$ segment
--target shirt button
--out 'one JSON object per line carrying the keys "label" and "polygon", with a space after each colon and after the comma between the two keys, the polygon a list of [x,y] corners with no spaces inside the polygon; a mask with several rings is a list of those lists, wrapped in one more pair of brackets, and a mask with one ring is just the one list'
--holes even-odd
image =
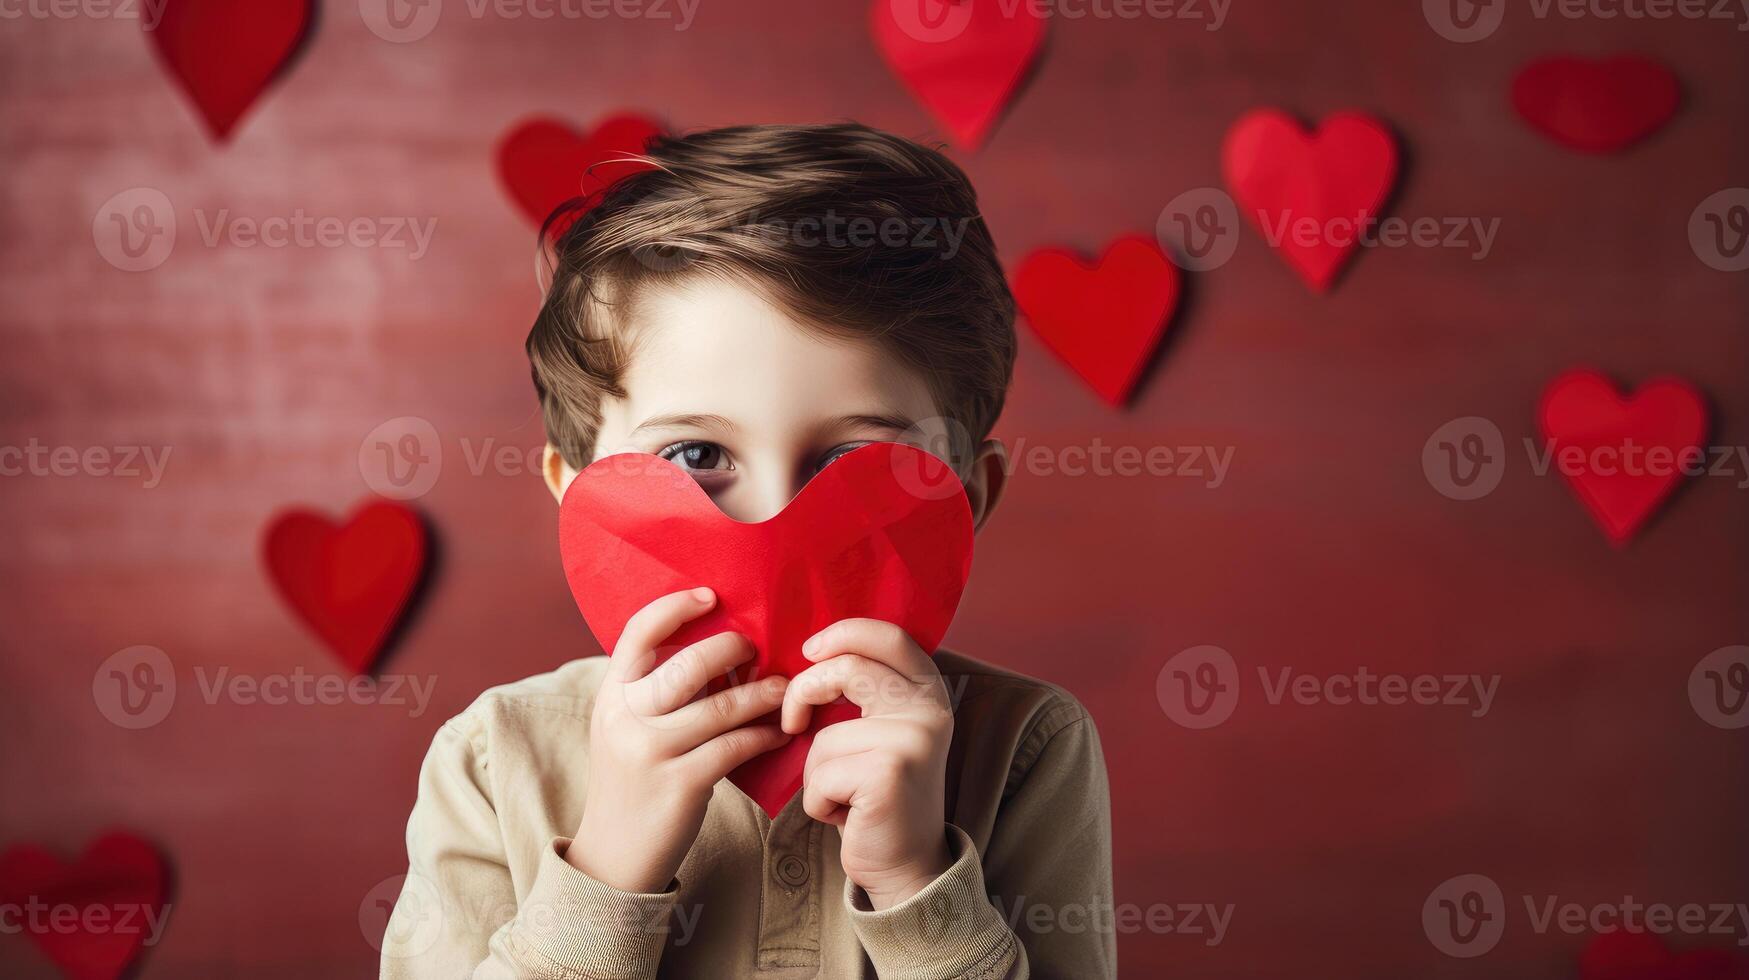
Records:
{"label": "shirt button", "polygon": [[804,860],[794,855],[787,855],[780,860],[777,865],[777,877],[785,884],[792,887],[800,887],[808,883],[810,874],[809,867]]}

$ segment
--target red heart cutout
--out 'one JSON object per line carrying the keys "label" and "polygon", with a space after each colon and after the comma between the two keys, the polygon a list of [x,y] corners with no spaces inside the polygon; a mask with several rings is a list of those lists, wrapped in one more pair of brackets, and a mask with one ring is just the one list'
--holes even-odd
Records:
{"label": "red heart cutout", "polygon": [[[1624,545],[1680,483],[1683,455],[1699,453],[1708,430],[1708,413],[1702,394],[1681,379],[1667,378],[1647,382],[1625,400],[1607,377],[1591,369],[1576,369],[1557,377],[1543,392],[1537,416],[1549,460],[1571,486],[1613,544]],[[1645,451],[1656,446],[1673,454],[1668,467],[1645,460]],[[1633,447],[1638,447],[1640,463],[1633,463]],[[1563,455],[1579,457],[1564,464]]]}
{"label": "red heart cutout", "polygon": [[1277,109],[1258,109],[1245,114],[1227,131],[1222,150],[1223,175],[1227,186],[1251,222],[1315,292],[1327,292],[1358,245],[1358,228],[1375,220],[1395,184],[1398,173],[1398,151],[1389,127],[1374,117],[1354,111],[1328,115],[1314,132],[1307,132],[1293,117]]}
{"label": "red heart cutout", "polygon": [[272,80],[282,71],[306,36],[313,20],[313,0],[251,0],[245,4],[229,0],[161,0],[163,7],[156,25],[145,26],[160,58],[192,100],[216,142],[224,142],[243,115]]}
{"label": "red heart cutout", "polygon": [[378,500],[361,505],[344,525],[336,525],[321,514],[302,510],[285,511],[271,522],[266,533],[264,555],[271,577],[290,606],[356,675],[368,672],[380,654],[424,574],[427,553],[426,528],[416,513],[401,503]]}
{"label": "red heart cutout", "polygon": [[1095,265],[1089,266],[1074,253],[1057,247],[1038,250],[1025,257],[1016,272],[1013,287],[1017,303],[1042,342],[1108,403],[1121,408],[1140,378],[1147,361],[1167,329],[1181,292],[1178,270],[1152,239],[1134,235],[1115,238]]}
{"label": "red heart cutout", "polygon": [[1721,949],[1702,949],[1675,954],[1657,937],[1640,932],[1617,930],[1597,935],[1580,954],[1580,980],[1746,980],[1749,976],[1749,962],[1729,951]]}
{"label": "red heart cutout", "polygon": [[[969,504],[956,474],[938,458],[909,446],[879,442],[853,450],[823,468],[779,514],[759,524],[741,523],[724,515],[690,476],[666,460],[645,454],[622,454],[595,461],[578,475],[566,493],[560,511],[560,546],[568,583],[585,619],[604,650],[612,651],[630,615],[661,595],[704,585],[717,591],[718,606],[671,636],[663,656],[720,631],[739,631],[757,648],[752,670],[741,681],[772,675],[793,676],[810,665],[799,649],[812,634],[846,617],[870,617],[899,625],[925,650],[933,654],[951,622],[970,570],[973,531]],[[774,817],[800,788],[804,761],[816,731],[859,714],[856,705],[841,702],[816,711],[810,730],[733,771],[730,780]]]}
{"label": "red heart cutout", "polygon": [[0,908],[22,910],[11,924],[25,933],[70,980],[115,980],[127,971],[147,942],[160,938],[168,886],[168,872],[162,856],[146,841],[127,831],[113,831],[94,841],[76,861],[68,863],[38,845],[17,845],[0,854]]}
{"label": "red heart cutout", "polygon": [[[497,151],[497,164],[501,182],[524,215],[538,227],[563,203],[579,197],[597,199],[608,186],[625,176],[651,168],[646,164],[622,158],[645,152],[649,141],[663,133],[662,125],[643,115],[623,113],[602,120],[585,136],[563,122],[545,117],[526,120],[501,137]],[[550,230],[555,236],[565,229],[557,226]]]}
{"label": "red heart cutout", "polygon": [[1680,96],[1680,84],[1672,71],[1657,62],[1637,56],[1622,56],[1596,61],[1572,57],[1552,57],[1532,62],[1519,71],[1511,86],[1512,104],[1520,116],[1541,132],[1565,146],[1585,152],[1602,154],[1620,151],[1662,128],[1675,114]]}
{"label": "red heart cutout", "polygon": [[975,149],[983,143],[997,119],[1014,97],[1043,46],[1047,21],[1033,4],[1008,0],[874,0],[871,9],[871,31],[881,54],[901,81],[964,149]]}

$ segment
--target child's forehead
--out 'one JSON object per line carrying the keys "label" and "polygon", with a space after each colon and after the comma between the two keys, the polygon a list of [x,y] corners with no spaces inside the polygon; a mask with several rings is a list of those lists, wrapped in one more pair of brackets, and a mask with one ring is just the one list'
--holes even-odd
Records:
{"label": "child's forehead", "polygon": [[640,294],[626,328],[627,358],[621,381],[629,402],[672,401],[835,405],[844,403],[883,404],[888,411],[933,415],[927,384],[919,373],[875,341],[836,335],[800,321],[755,288],[725,278],[699,277],[677,283],[652,286]]}

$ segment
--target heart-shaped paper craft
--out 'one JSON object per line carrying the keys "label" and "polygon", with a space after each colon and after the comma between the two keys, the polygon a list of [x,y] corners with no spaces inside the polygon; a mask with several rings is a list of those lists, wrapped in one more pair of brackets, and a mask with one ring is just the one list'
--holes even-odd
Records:
{"label": "heart-shaped paper craft", "polygon": [[1512,104],[1519,115],[1539,131],[1565,146],[1585,152],[1602,154],[1620,151],[1661,129],[1676,113],[1681,89],[1676,75],[1658,62],[1635,55],[1598,60],[1556,56],[1528,63],[1516,76],[1511,87]]}
{"label": "heart-shaped paper craft", "polygon": [[156,24],[145,27],[161,60],[192,100],[215,141],[224,142],[251,105],[285,67],[308,34],[313,18],[313,0],[250,0],[244,4],[230,0],[159,0],[163,7]]}
{"label": "heart-shaped paper craft", "polygon": [[1221,152],[1225,184],[1248,219],[1314,291],[1327,293],[1359,244],[1358,236],[1369,230],[1397,182],[1399,153],[1389,127],[1374,117],[1353,111],[1328,115],[1315,132],[1308,132],[1291,116],[1277,109],[1258,109],[1245,114],[1227,132]]}
{"label": "heart-shaped paper craft", "polygon": [[[650,140],[662,134],[663,126],[646,116],[625,112],[602,120],[588,134],[580,134],[563,121],[547,118],[527,119],[502,136],[497,151],[497,165],[501,181],[521,212],[538,228],[561,205],[579,196],[593,202],[612,183],[625,176],[650,168],[648,164],[624,159],[645,152]],[[551,231],[555,236],[565,229],[555,226]]]}
{"label": "heart-shaped paper craft", "polygon": [[359,507],[344,524],[335,524],[321,514],[303,510],[284,511],[271,522],[265,535],[264,557],[271,576],[286,601],[354,674],[366,674],[377,660],[423,576],[426,567],[427,539],[425,526],[416,513],[398,502],[376,500]]}
{"label": "heart-shaped paper craft", "polygon": [[1658,937],[1642,932],[1619,930],[1598,934],[1579,955],[1579,980],[1749,980],[1749,960],[1726,949],[1698,949],[1676,954]]}
{"label": "heart-shaped paper craft", "polygon": [[67,862],[38,845],[17,845],[0,854],[0,907],[18,910],[43,909],[35,919],[21,911],[16,924],[70,980],[114,980],[124,975],[148,942],[160,939],[167,910],[168,872],[162,856],[146,841],[127,831],[113,831],[94,841],[76,861]]}
{"label": "heart-shaped paper craft", "polygon": [[1150,357],[1166,331],[1180,295],[1179,271],[1151,238],[1126,235],[1113,241],[1096,264],[1089,266],[1071,251],[1058,248],[1041,249],[1025,257],[1015,273],[1013,288],[1018,306],[1046,346],[1072,369],[1107,403],[1121,408],[1139,380]]}
{"label": "heart-shaped paper craft", "polygon": [[[1708,413],[1703,396],[1685,381],[1673,378],[1653,379],[1625,399],[1607,377],[1592,369],[1577,369],[1560,375],[1544,390],[1538,410],[1538,422],[1550,464],[1561,473],[1614,545],[1624,546],[1677,487],[1683,476],[1682,468],[1705,464],[1700,448],[1708,430]],[[1647,455],[1653,448],[1659,451],[1655,460]]]}
{"label": "heart-shaped paper craft", "polygon": [[1043,47],[1048,23],[1035,4],[1010,0],[872,0],[871,29],[878,48],[891,69],[961,147],[970,150],[982,145],[998,118],[1013,99]]}
{"label": "heart-shaped paper craft", "polygon": [[[561,554],[569,586],[594,636],[610,652],[631,614],[662,595],[702,586],[716,590],[718,606],[670,637],[662,658],[690,643],[727,630],[745,635],[757,650],[751,671],[736,676],[738,682],[774,675],[792,677],[810,664],[799,652],[805,639],[844,618],[869,617],[897,624],[932,655],[951,622],[970,569],[973,529],[968,501],[958,477],[942,460],[905,444],[877,443],[852,450],[820,471],[782,512],[762,523],[741,523],[724,515],[691,477],[667,460],[645,454],[622,454],[595,461],[578,475],[566,493],[560,511]],[[736,769],[728,778],[773,817],[799,789],[806,754],[817,730],[860,713],[854,705],[838,703],[816,711],[809,731]]]}

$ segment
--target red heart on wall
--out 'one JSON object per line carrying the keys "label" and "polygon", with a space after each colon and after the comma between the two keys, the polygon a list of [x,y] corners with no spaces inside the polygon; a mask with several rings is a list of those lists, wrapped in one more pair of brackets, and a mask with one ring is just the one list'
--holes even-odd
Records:
{"label": "red heart on wall", "polygon": [[[564,122],[548,118],[525,119],[501,138],[496,152],[499,176],[518,209],[538,227],[563,203],[579,197],[594,199],[619,178],[650,168],[648,164],[623,159],[629,156],[644,153],[650,140],[662,134],[662,126],[646,116],[625,112],[600,121],[588,134],[580,134]],[[563,227],[554,227],[553,234],[562,233]]]}
{"label": "red heart on wall", "polygon": [[1519,71],[1511,86],[1511,99],[1516,112],[1534,127],[1561,144],[1580,151],[1603,154],[1619,151],[1641,140],[1664,126],[1675,114],[1680,96],[1680,84],[1672,71],[1656,62],[1638,56],[1622,56],[1599,61],[1560,56],[1532,62]]}
{"label": "red heart on wall", "polygon": [[1597,935],[1579,955],[1580,980],[1749,980],[1749,961],[1725,949],[1701,949],[1675,954],[1657,937],[1640,932],[1617,930]]}
{"label": "red heart on wall", "polygon": [[1036,251],[1024,258],[1014,277],[1014,294],[1023,314],[1046,346],[1075,372],[1107,403],[1121,408],[1138,381],[1149,358],[1166,331],[1180,294],[1179,271],[1153,240],[1142,236],[1124,236],[1113,241],[1095,265],[1088,266],[1072,251],[1053,247]]}
{"label": "red heart on wall", "polygon": [[1224,181],[1248,219],[1315,292],[1327,292],[1358,245],[1357,234],[1375,219],[1395,184],[1398,172],[1398,150],[1390,130],[1378,119],[1355,111],[1326,116],[1315,132],[1308,132],[1291,116],[1277,109],[1258,109],[1243,115],[1227,132],[1221,153]]}
{"label": "red heart on wall", "polygon": [[[900,625],[925,651],[934,652],[951,622],[970,570],[973,531],[969,505],[957,475],[938,458],[909,446],[879,442],[851,451],[823,468],[779,514],[760,524],[741,523],[725,516],[691,477],[667,460],[643,454],[622,454],[595,461],[578,475],[566,493],[560,511],[560,546],[568,584],[602,649],[612,651],[630,615],[661,595],[702,586],[716,590],[717,607],[669,637],[666,653],[723,631],[740,632],[757,648],[752,670],[741,681],[772,675],[791,677],[810,665],[799,651],[805,639],[845,617],[869,617]],[[773,817],[800,788],[804,761],[815,732],[829,724],[859,715],[856,706],[842,702],[816,711],[809,731],[736,769],[728,778]]]}
{"label": "red heart on wall", "polygon": [[270,575],[286,601],[354,674],[365,674],[376,661],[424,574],[427,551],[426,530],[417,514],[401,503],[377,500],[359,507],[344,524],[335,524],[321,514],[302,510],[285,511],[271,522],[266,533],[264,555]]}
{"label": "red heart on wall", "polygon": [[[1623,546],[1676,488],[1684,474],[1680,468],[1687,453],[1691,465],[1708,429],[1708,414],[1702,394],[1684,381],[1672,378],[1649,381],[1625,399],[1607,377],[1591,369],[1576,369],[1558,377],[1544,390],[1538,410],[1538,421],[1550,463],[1564,477],[1614,545]],[[1655,447],[1671,456],[1669,463],[1649,461],[1646,453]]]}
{"label": "red heart on wall", "polygon": [[214,140],[224,142],[242,116],[290,60],[312,24],[313,0],[251,0],[245,4],[229,0],[161,0],[163,6],[156,26],[146,25],[157,54],[193,101]]}
{"label": "red heart on wall", "polygon": [[8,923],[26,934],[70,980],[117,980],[139,956],[146,943],[161,938],[169,876],[162,856],[146,841],[127,831],[112,831],[93,842],[77,860],[69,863],[38,845],[17,845],[0,854],[0,908],[17,910],[16,920]]}
{"label": "red heart on wall", "polygon": [[1043,46],[1047,21],[1032,3],[1009,0],[874,0],[871,9],[871,30],[877,45],[888,66],[961,147],[970,150],[982,145],[999,116],[1014,97]]}

